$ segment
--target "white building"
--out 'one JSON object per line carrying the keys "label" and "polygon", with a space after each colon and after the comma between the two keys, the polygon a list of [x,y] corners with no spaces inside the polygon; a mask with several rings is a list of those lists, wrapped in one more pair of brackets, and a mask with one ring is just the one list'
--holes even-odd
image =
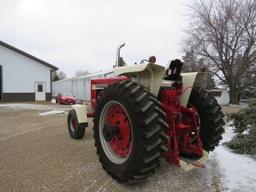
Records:
{"label": "white building", "polygon": [[[59,92],[60,93],[65,95],[66,94],[71,94],[77,98],[78,100],[91,101],[91,79],[109,77],[114,76],[113,71],[107,71],[109,72],[104,72],[96,73],[79,77],[75,77],[61,80],[53,82],[53,96],[57,96]],[[205,90],[209,93],[213,96],[214,96],[217,101],[220,105],[229,105],[230,98],[229,97],[229,90],[225,89],[214,89],[210,90]]]}
{"label": "white building", "polygon": [[207,92],[214,96],[217,101],[220,105],[229,105],[230,98],[229,95],[229,90],[225,89],[213,89],[211,90],[207,90]]}
{"label": "white building", "polygon": [[40,101],[51,100],[52,94],[52,80],[51,75],[52,71],[58,70],[58,68],[40,59],[33,56],[10,45],[0,41],[0,101],[10,102],[15,101]]}
{"label": "white building", "polygon": [[53,96],[57,96],[59,92],[60,93],[64,95],[67,94],[71,94],[77,98],[77,99],[87,101],[91,101],[91,79],[100,78],[109,77],[113,75],[113,71],[109,71],[107,72],[101,72],[87,75],[79,77],[75,77],[61,80],[57,81],[55,81],[52,83],[53,89]]}

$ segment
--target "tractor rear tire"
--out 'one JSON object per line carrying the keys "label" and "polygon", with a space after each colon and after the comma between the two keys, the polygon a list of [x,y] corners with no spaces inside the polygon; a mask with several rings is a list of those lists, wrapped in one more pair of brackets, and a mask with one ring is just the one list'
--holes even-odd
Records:
{"label": "tractor rear tire", "polygon": [[[94,132],[95,144],[99,158],[103,168],[110,175],[119,182],[126,183],[137,182],[142,180],[154,173],[159,164],[161,152],[166,149],[163,144],[168,138],[164,132],[169,125],[164,121],[166,114],[160,109],[160,105],[159,101],[141,86],[132,81],[126,80],[108,86],[104,91],[98,102],[95,114],[94,123]],[[122,126],[128,133],[123,135],[129,142],[127,149],[123,150],[116,144],[116,148],[120,148],[121,154],[111,146],[111,142],[117,141],[120,137],[122,140],[122,135],[116,135],[111,141],[103,137],[104,127],[109,121],[113,122],[117,121],[118,122],[113,124],[111,129],[115,129],[116,125],[121,130]],[[119,109],[114,114],[112,109],[115,109],[115,107]],[[118,121],[114,119],[119,119]],[[126,153],[125,151],[130,151]]]}
{"label": "tractor rear tire", "polygon": [[84,137],[85,131],[85,127],[87,127],[82,124],[79,124],[75,110],[70,110],[68,116],[68,120],[67,125],[68,123],[68,130],[71,138],[78,140],[78,139],[82,139]]}
{"label": "tractor rear tire", "polygon": [[225,123],[223,119],[224,115],[222,111],[221,112],[221,107],[213,96],[209,94],[204,90],[198,87],[194,87],[192,91],[191,95],[189,99],[189,104],[195,107],[196,108],[200,118],[200,135],[203,145],[203,149],[207,151],[207,152],[212,151],[214,150],[217,145],[218,147],[219,142],[222,138],[222,135],[225,131],[223,127]]}

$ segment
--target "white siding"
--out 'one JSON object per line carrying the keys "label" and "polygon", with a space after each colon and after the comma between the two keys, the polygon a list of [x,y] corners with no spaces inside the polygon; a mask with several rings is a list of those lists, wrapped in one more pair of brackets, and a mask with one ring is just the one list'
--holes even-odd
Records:
{"label": "white siding", "polygon": [[50,68],[42,64],[23,55],[0,45],[0,63],[3,67],[3,93],[35,93],[35,82],[39,82],[41,81],[46,83],[46,92],[50,94],[50,82],[51,84],[50,77]]}
{"label": "white siding", "polygon": [[215,97],[217,101],[220,105],[229,105],[229,99],[230,101],[229,95],[229,91],[227,90],[222,90],[221,96],[219,97],[217,96]]}
{"label": "white siding", "polygon": [[91,90],[90,92],[91,86],[91,79],[100,78],[106,76],[112,76],[108,74],[110,73],[108,72],[103,73],[91,74],[87,76],[76,78],[71,78],[53,82],[52,85],[52,94],[53,96],[57,96],[58,93],[63,93],[61,94],[69,93],[76,97],[77,99],[81,100],[90,101],[91,99]]}

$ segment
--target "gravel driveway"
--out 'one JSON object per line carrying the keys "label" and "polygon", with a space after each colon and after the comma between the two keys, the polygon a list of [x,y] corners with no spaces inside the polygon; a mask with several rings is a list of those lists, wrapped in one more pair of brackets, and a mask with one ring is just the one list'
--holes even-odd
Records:
{"label": "gravel driveway", "polygon": [[218,166],[214,158],[210,159],[207,164],[205,169],[197,169],[187,173],[176,167],[169,164],[162,160],[160,169],[152,176],[145,181],[135,185],[122,185],[118,183],[105,173],[98,161],[98,158],[95,151],[92,129],[92,121],[86,132],[85,138],[81,140],[74,140],[69,137],[66,124],[66,113],[61,114],[39,115],[41,113],[53,110],[62,110],[67,111],[69,107],[65,106],[49,105],[42,105],[42,107],[26,107],[19,106],[13,107],[0,105],[0,192],[17,191],[45,191],[49,192],[54,191],[70,191],[74,192],[79,191],[83,192],[90,191],[107,191],[111,192],[118,191],[182,191],[221,191],[223,190],[219,175]]}

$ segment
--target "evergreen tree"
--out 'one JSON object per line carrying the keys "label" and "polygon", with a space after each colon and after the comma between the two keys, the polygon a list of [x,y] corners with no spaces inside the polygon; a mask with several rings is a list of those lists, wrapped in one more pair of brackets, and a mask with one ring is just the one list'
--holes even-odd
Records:
{"label": "evergreen tree", "polygon": [[237,113],[230,114],[228,117],[229,120],[233,120],[233,124],[235,128],[234,133],[236,134],[233,139],[229,142],[226,143],[227,146],[234,150],[234,152],[241,153],[251,154],[255,154],[256,152],[256,99],[255,99],[250,102],[249,107],[250,108],[248,108],[241,110]]}

